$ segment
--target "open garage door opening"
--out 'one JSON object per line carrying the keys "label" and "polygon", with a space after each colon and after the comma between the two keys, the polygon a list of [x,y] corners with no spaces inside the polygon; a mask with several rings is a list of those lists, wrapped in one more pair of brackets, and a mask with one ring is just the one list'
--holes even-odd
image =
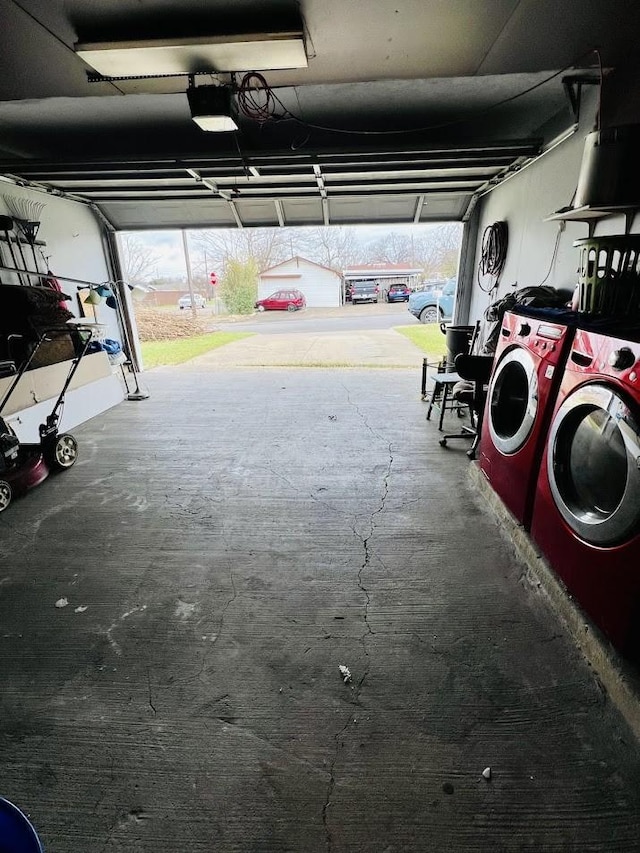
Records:
{"label": "open garage door opening", "polygon": [[[417,347],[414,364],[419,364],[420,344],[427,341],[435,359],[445,344],[438,327],[419,329],[421,325],[452,321],[462,225],[457,223],[435,223],[426,225],[374,225],[126,232],[117,235],[123,275],[136,289],[135,311],[142,344],[142,357],[147,368],[172,363],[173,353],[182,360],[238,339],[239,334],[266,336],[278,353],[259,352],[258,363],[273,364],[286,357],[287,363],[305,365],[406,365],[408,341],[392,330],[408,331]],[[243,349],[256,347],[256,342],[235,347],[240,359]],[[359,352],[353,339],[359,335],[366,352]],[[394,338],[399,349],[398,361],[393,359]],[[306,336],[312,347],[293,335]],[[353,338],[342,345],[350,332]],[[332,343],[325,337],[333,332]]]}

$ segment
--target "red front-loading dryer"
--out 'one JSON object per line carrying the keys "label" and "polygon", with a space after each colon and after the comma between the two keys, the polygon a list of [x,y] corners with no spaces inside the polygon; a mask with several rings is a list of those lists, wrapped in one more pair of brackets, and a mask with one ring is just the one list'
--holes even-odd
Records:
{"label": "red front-loading dryer", "polygon": [[554,321],[553,316],[567,317],[570,312],[563,311],[524,309],[522,313],[506,312],[503,319],[487,396],[480,446],[479,464],[486,478],[518,521],[529,527],[536,484],[549,422],[564,364],[573,338],[574,326],[568,322]]}
{"label": "red front-loading dryer", "polygon": [[629,657],[640,660],[640,338],[633,341],[578,329],[570,351],[554,409],[534,501],[531,535],[575,599],[616,646]]}

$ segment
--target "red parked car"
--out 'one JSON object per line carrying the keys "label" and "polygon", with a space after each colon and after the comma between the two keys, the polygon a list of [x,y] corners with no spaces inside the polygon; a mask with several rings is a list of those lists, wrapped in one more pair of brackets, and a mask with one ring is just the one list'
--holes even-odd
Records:
{"label": "red parked car", "polygon": [[255,308],[261,312],[268,310],[281,310],[294,311],[302,309],[306,306],[306,301],[303,293],[298,290],[280,290],[263,299],[259,300],[255,304]]}

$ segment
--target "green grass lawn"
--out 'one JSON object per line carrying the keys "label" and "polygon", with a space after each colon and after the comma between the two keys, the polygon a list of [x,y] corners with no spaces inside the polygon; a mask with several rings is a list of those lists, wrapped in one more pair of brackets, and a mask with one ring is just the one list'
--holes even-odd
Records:
{"label": "green grass lawn", "polygon": [[446,346],[445,337],[442,333],[439,324],[435,323],[431,324],[424,324],[395,327],[395,331],[401,334],[411,341],[414,345],[427,354],[435,359],[440,358],[446,351]]}
{"label": "green grass lawn", "polygon": [[182,363],[215,349],[237,340],[250,336],[252,333],[230,332],[213,332],[213,333],[166,341],[157,341],[143,342],[141,346],[144,368],[149,369],[163,365],[172,365]]}

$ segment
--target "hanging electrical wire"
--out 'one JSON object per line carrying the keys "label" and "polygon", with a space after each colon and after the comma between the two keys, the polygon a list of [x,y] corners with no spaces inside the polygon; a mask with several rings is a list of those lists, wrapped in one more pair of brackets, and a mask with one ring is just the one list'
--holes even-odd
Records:
{"label": "hanging electrical wire", "polygon": [[[249,72],[242,77],[236,93],[239,112],[248,118],[261,124],[271,121],[276,121],[288,118],[295,118],[284,106],[274,91],[269,85],[263,75],[257,72]],[[278,114],[278,105],[283,112]]]}
{"label": "hanging electrical wire", "polygon": [[[485,228],[482,239],[477,279],[479,287],[485,292],[490,293],[498,287],[500,276],[505,266],[508,243],[508,227],[506,221],[498,221]],[[489,287],[484,283],[489,279]]]}
{"label": "hanging electrical wire", "polygon": [[[243,75],[237,91],[238,105],[240,112],[248,118],[263,124],[267,122],[289,120],[294,121],[306,129],[355,136],[395,136],[427,132],[464,124],[527,95],[557,78],[595,52],[601,68],[601,60],[598,48],[591,48],[563,67],[540,81],[511,96],[455,119],[424,126],[389,130],[358,130],[318,124],[306,120],[286,107],[261,73],[253,71]],[[602,89],[602,71],[600,86]]]}
{"label": "hanging electrical wire", "polygon": [[561,235],[564,229],[563,227],[563,223],[559,223],[552,255],[548,270],[544,278],[537,287],[542,287],[548,280],[555,266],[557,258],[560,242]]}

